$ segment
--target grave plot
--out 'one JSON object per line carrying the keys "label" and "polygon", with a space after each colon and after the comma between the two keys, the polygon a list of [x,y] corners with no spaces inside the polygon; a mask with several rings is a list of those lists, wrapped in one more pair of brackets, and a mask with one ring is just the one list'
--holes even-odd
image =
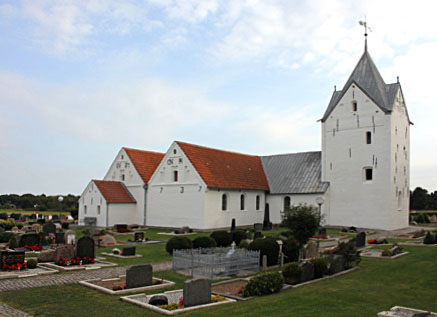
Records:
{"label": "grave plot", "polygon": [[134,233],[134,240],[128,240],[127,244],[128,243],[133,244],[153,244],[166,242],[167,241],[159,240],[150,240],[149,238],[145,237],[145,233],[143,231],[139,231]]}
{"label": "grave plot", "polygon": [[212,285],[212,293],[214,294],[223,296],[231,298],[238,300],[247,300],[254,297],[244,297],[242,293],[244,288],[247,284],[249,280],[250,279],[240,278],[239,279],[235,279],[227,281],[216,283]]}
{"label": "grave plot", "polygon": [[117,278],[105,279],[95,279],[78,282],[83,285],[111,295],[123,294],[131,292],[147,291],[166,287],[175,286],[174,282],[162,279],[152,277],[152,267],[149,263],[145,265],[137,265],[133,266],[126,271],[126,275]]}
{"label": "grave plot", "polygon": [[31,277],[39,275],[56,273],[58,271],[47,268],[38,265],[36,259],[29,259],[26,263],[25,258],[25,251],[0,251],[0,279],[17,278]]}
{"label": "grave plot", "polygon": [[103,252],[100,254],[107,256],[118,258],[137,258],[142,257],[144,256],[140,254],[136,254],[136,247],[126,247],[121,250],[121,251],[118,249],[114,249],[113,248],[112,253],[107,252]]}
{"label": "grave plot", "polygon": [[394,259],[404,255],[406,255],[410,252],[403,251],[403,249],[397,245],[395,245],[390,249],[368,249],[362,252],[361,251],[361,256],[366,257],[381,258],[390,259]]}
{"label": "grave plot", "polygon": [[235,302],[235,300],[218,295],[211,295],[211,281],[207,279],[194,279],[189,281],[185,281],[183,290],[168,291],[161,294],[148,295],[144,294],[140,294],[121,297],[120,300],[127,302],[146,308],[164,315],[173,315],[193,310],[229,303]]}

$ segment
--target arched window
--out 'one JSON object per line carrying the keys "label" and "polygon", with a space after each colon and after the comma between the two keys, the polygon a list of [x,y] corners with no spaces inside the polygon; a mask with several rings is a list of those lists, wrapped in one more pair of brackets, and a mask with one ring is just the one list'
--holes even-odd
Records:
{"label": "arched window", "polygon": [[240,210],[245,210],[245,196],[243,193],[240,197]]}
{"label": "arched window", "polygon": [[260,197],[258,194],[256,197],[256,210],[260,210]]}
{"label": "arched window", "polygon": [[291,200],[289,196],[286,196],[284,199],[284,210],[285,210],[289,208],[290,208],[291,202]]}
{"label": "arched window", "polygon": [[221,210],[224,211],[228,210],[227,209],[227,196],[228,195],[224,194],[222,196],[222,206]]}
{"label": "arched window", "polygon": [[178,171],[174,171],[173,174],[174,182],[177,182],[178,180]]}

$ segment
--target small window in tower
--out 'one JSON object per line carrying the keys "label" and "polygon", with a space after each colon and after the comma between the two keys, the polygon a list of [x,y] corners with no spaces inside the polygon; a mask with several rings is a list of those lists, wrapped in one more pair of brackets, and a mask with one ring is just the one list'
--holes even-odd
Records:
{"label": "small window in tower", "polygon": [[284,199],[284,211],[290,208],[291,202],[291,198],[288,196],[287,195]]}
{"label": "small window in tower", "polygon": [[245,210],[245,196],[243,193],[240,197],[240,210]]}
{"label": "small window in tower", "polygon": [[227,196],[228,195],[224,194],[222,196],[222,206],[221,210],[224,211],[228,210],[227,209]]}
{"label": "small window in tower", "polygon": [[366,132],[366,142],[367,144],[371,144],[372,142],[372,135],[370,131]]}
{"label": "small window in tower", "polygon": [[177,182],[178,180],[178,171],[174,171],[173,174],[173,178],[174,182]]}
{"label": "small window in tower", "polygon": [[124,155],[121,155],[121,159],[123,160],[124,159]]}
{"label": "small window in tower", "polygon": [[352,103],[352,109],[355,113],[356,112],[358,107],[357,108],[357,103],[358,102],[354,101]]}
{"label": "small window in tower", "polygon": [[367,181],[372,181],[373,179],[373,169],[370,167],[366,167],[368,168],[364,168],[364,180]]}
{"label": "small window in tower", "polygon": [[125,181],[125,175],[123,174],[121,174],[121,180],[124,181]]}
{"label": "small window in tower", "polygon": [[87,214],[87,207],[88,206],[84,205],[84,214]]}
{"label": "small window in tower", "polygon": [[260,210],[260,197],[258,194],[256,197],[256,210]]}
{"label": "small window in tower", "polygon": [[97,213],[99,216],[101,212],[101,208],[100,205],[98,206],[97,207]]}
{"label": "small window in tower", "polygon": [[173,152],[175,155],[177,153],[176,149],[174,149]]}

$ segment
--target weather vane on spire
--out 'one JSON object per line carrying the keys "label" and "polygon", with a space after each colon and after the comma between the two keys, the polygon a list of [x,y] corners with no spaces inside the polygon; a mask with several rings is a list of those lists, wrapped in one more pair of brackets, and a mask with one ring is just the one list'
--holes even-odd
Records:
{"label": "weather vane on spire", "polygon": [[364,37],[365,35],[365,51],[367,51],[367,41],[368,31],[371,32],[372,32],[371,28],[367,26],[366,16],[364,20],[365,21],[360,20],[359,23],[362,27],[363,25],[365,29]]}

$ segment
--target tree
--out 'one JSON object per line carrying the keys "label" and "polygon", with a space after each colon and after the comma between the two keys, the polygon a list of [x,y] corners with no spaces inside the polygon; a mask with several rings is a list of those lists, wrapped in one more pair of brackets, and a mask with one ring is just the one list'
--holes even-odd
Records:
{"label": "tree", "polygon": [[321,221],[321,217],[319,217],[319,212],[317,207],[304,204],[298,204],[300,205],[288,207],[282,214],[282,226],[289,228],[292,232],[294,237],[300,248],[301,248],[308,242],[309,238],[315,235],[320,226]]}
{"label": "tree", "polygon": [[424,210],[428,209],[428,203],[430,199],[430,197],[427,190],[420,187],[417,187],[410,195],[410,209],[415,210]]}

